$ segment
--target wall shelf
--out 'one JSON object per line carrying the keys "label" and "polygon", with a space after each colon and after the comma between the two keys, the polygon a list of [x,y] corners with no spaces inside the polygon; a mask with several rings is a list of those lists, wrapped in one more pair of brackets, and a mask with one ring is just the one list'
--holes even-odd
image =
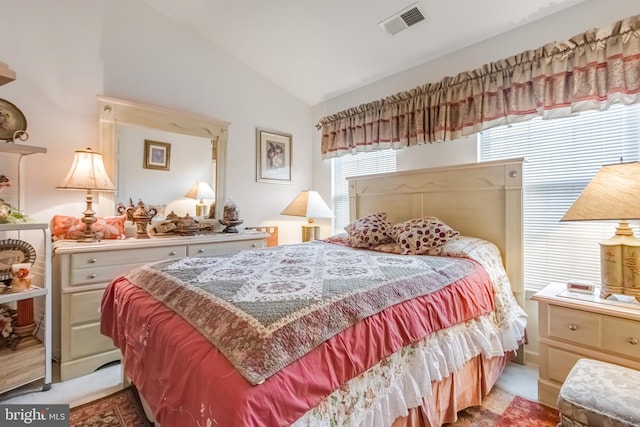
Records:
{"label": "wall shelf", "polygon": [[0,304],[5,304],[11,302],[17,301],[23,299],[31,298],[46,295],[47,289],[37,286],[33,286],[29,289],[21,292],[12,292],[0,293]]}
{"label": "wall shelf", "polygon": [[41,153],[46,153],[47,149],[43,147],[33,146],[16,143],[0,143],[0,152],[7,153],[17,154],[22,155],[27,155]]}

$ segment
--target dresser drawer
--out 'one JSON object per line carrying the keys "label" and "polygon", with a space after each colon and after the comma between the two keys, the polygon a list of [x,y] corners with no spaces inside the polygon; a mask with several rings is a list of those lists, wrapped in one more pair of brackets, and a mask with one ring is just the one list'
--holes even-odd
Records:
{"label": "dresser drawer", "polygon": [[550,337],[588,346],[598,347],[600,342],[600,317],[598,314],[551,305],[549,307],[549,328],[548,332]]}
{"label": "dresser drawer", "polygon": [[195,244],[191,244],[187,246],[187,256],[202,256],[213,255],[233,251],[260,248],[264,247],[264,240],[262,239],[237,241]]}
{"label": "dresser drawer", "polygon": [[111,339],[105,336],[100,334],[100,322],[70,327],[70,358],[73,359],[100,353],[114,348]]}
{"label": "dresser drawer", "polygon": [[113,279],[122,274],[129,272],[142,263],[136,264],[130,264],[110,266],[96,268],[78,269],[72,271],[71,276],[72,274],[70,286],[79,285],[84,285],[105,282],[109,282]]}
{"label": "dresser drawer", "polygon": [[99,321],[100,317],[99,311],[102,297],[104,291],[101,289],[97,290],[73,293],[69,295],[70,306],[69,309],[69,317],[71,325],[82,323]]}
{"label": "dresser drawer", "polygon": [[178,257],[184,257],[186,253],[183,245],[178,245],[174,246],[169,246],[153,248],[135,248],[123,250],[114,250],[99,252],[76,253],[71,255],[71,269],[89,268],[127,264],[134,262],[141,264],[152,261],[159,261],[167,258]]}
{"label": "dresser drawer", "polygon": [[608,351],[631,357],[636,359],[640,359],[640,322],[613,317],[604,317],[602,320],[605,333],[602,340],[604,349]]}
{"label": "dresser drawer", "polygon": [[71,286],[84,285],[106,282],[109,282],[116,277],[128,272],[137,267],[145,263],[158,261],[171,258],[178,258],[186,256],[186,250],[185,246],[169,246],[167,247],[157,248],[135,249],[119,251],[106,251],[102,253],[85,253],[72,255],[72,264],[74,267],[71,272]]}

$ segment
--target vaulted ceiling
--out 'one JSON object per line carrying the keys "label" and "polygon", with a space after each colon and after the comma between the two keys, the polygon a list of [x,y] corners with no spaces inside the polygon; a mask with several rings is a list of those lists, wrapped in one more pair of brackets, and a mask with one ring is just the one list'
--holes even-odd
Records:
{"label": "vaulted ceiling", "polygon": [[[144,0],[149,4],[176,21],[188,27],[220,48],[310,105],[314,104],[440,57],[575,5],[585,0],[372,0],[179,0]],[[379,23],[412,6],[418,7],[425,19],[393,35],[382,29]]]}

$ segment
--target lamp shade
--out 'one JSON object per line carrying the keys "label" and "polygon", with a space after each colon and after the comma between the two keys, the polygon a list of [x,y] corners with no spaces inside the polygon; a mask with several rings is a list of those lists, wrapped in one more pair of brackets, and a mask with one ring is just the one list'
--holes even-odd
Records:
{"label": "lamp shade", "polygon": [[100,191],[114,191],[117,189],[110,179],[105,169],[102,154],[94,152],[91,148],[86,148],[88,149],[75,151],[72,165],[67,174],[62,184],[56,188],[63,189],[95,190]]}
{"label": "lamp shade", "polygon": [[334,214],[317,192],[312,190],[302,190],[296,197],[281,213],[283,215],[298,216],[312,218],[334,218]]}
{"label": "lamp shade", "polygon": [[621,220],[640,219],[640,162],[635,162],[604,165],[594,177],[569,209],[560,221],[601,220]]}
{"label": "lamp shade", "polygon": [[185,195],[185,197],[196,199],[215,199],[215,193],[208,183],[204,181],[196,181],[193,185]]}

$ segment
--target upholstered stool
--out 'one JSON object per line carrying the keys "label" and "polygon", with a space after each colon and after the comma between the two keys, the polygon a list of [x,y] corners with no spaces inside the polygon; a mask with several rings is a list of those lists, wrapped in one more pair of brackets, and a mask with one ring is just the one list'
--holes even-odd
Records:
{"label": "upholstered stool", "polygon": [[560,391],[558,399],[558,408],[560,412],[560,421],[559,426],[568,427],[599,426],[609,427],[640,426],[640,371],[589,359],[580,359],[571,370]]}

